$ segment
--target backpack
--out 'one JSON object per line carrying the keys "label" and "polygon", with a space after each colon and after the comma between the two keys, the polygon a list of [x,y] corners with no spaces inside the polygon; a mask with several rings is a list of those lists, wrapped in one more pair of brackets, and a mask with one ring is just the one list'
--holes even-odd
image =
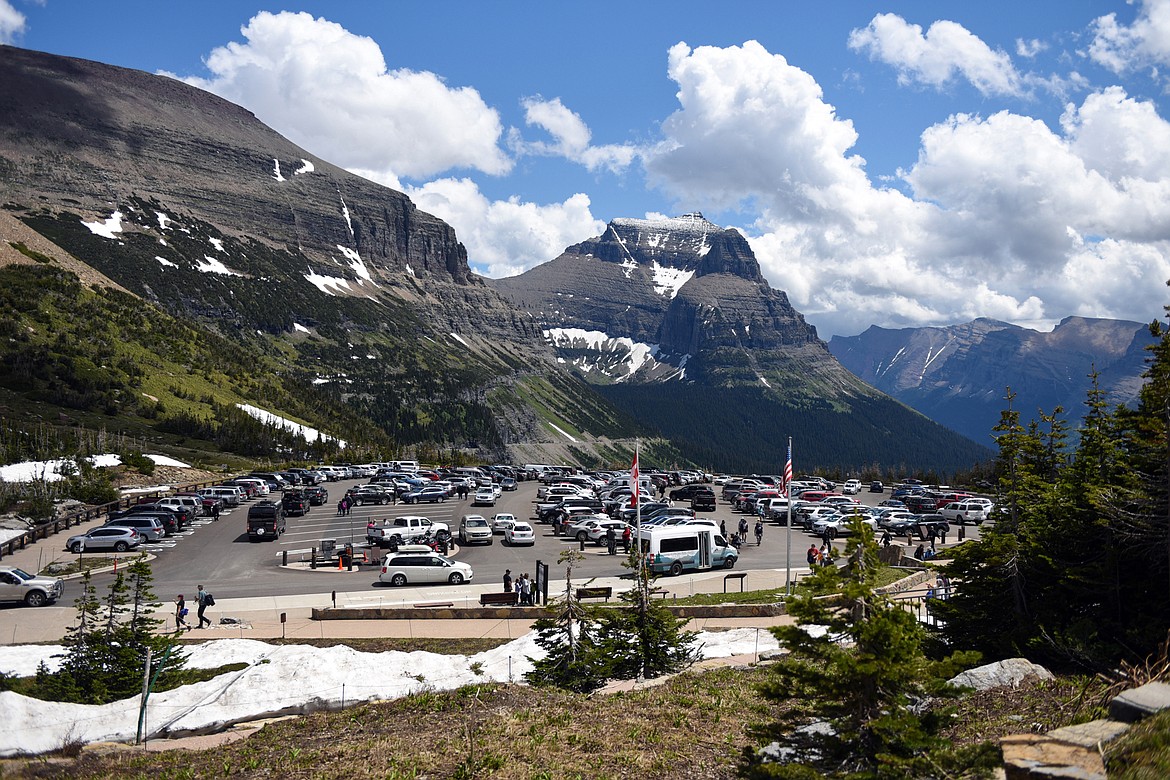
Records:
{"label": "backpack", "polygon": [[205,606],[215,606],[215,599],[211,593],[207,593],[205,597]]}

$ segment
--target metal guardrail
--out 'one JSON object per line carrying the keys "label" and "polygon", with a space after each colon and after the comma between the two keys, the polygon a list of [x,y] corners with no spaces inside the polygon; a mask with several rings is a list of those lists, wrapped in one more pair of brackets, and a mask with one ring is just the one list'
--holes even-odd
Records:
{"label": "metal guardrail", "polygon": [[117,510],[128,508],[147,499],[160,498],[182,492],[188,492],[220,484],[224,480],[215,480],[179,486],[175,488],[163,488],[123,497],[116,501],[100,505],[86,507],[69,513],[58,519],[39,524],[23,534],[0,544],[0,559],[41,540]]}

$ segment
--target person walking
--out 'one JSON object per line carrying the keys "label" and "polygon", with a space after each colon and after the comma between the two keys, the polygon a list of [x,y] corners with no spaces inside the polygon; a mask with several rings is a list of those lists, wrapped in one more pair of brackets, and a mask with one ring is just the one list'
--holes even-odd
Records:
{"label": "person walking", "polygon": [[531,583],[528,574],[526,573],[521,575],[521,592],[520,603],[526,606],[531,606]]}
{"label": "person walking", "polygon": [[720,520],[720,534],[726,539],[728,535],[727,533],[726,524],[724,520]]}
{"label": "person walking", "polygon": [[748,535],[749,525],[747,520],[745,517],[741,517],[738,524],[738,532],[741,541],[745,541]]}
{"label": "person walking", "polygon": [[761,546],[762,542],[762,538],[764,533],[764,526],[762,521],[758,520],[755,524],[754,531],[756,539],[757,546]]}
{"label": "person walking", "polygon": [[203,584],[197,586],[197,599],[198,607],[197,612],[198,624],[195,628],[203,629],[205,623],[210,626],[212,621],[204,615],[208,606],[212,603],[211,594],[205,590]]}
{"label": "person walking", "polygon": [[176,618],[176,631],[185,629],[190,630],[190,626],[186,623],[186,616],[188,612],[183,594],[178,594],[175,600],[176,610],[175,614]]}
{"label": "person walking", "polygon": [[624,529],[622,535],[622,540],[624,549],[624,553],[629,554],[632,537],[632,532],[631,527],[627,525]]}
{"label": "person walking", "polygon": [[887,528],[883,533],[881,539],[881,543],[883,547],[888,547],[892,542],[892,536]]}
{"label": "person walking", "polygon": [[221,507],[221,502],[216,500],[212,505],[212,517],[213,521],[217,521],[220,517]]}
{"label": "person walking", "polygon": [[513,586],[513,580],[510,569],[507,568],[503,576],[503,588],[504,592],[512,592]]}

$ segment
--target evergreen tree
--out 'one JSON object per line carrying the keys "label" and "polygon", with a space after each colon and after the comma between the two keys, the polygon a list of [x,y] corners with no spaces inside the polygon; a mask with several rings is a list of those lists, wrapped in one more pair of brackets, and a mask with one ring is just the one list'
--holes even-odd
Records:
{"label": "evergreen tree", "polygon": [[775,740],[787,756],[783,763],[766,762],[750,752],[741,774],[753,778],[782,777],[921,777],[933,774],[924,754],[943,745],[935,735],[936,723],[932,716],[916,714],[914,705],[926,694],[930,679],[922,647],[923,631],[913,614],[875,591],[878,554],[871,527],[853,518],[846,550],[850,562],[845,568],[823,567],[806,580],[808,592],[789,600],[788,610],[798,624],[771,629],[788,652],[771,667],[774,676],[761,688],[766,698],[779,702],[797,701],[800,705],[784,709],[779,721],[763,733]]}
{"label": "evergreen tree", "polygon": [[531,659],[534,667],[524,678],[533,686],[553,686],[581,693],[589,693],[604,685],[608,676],[608,665],[604,656],[598,650],[595,639],[594,620],[576,597],[572,579],[573,564],[585,558],[579,552],[570,549],[562,551],[557,562],[566,564],[566,587],[563,606],[552,616],[539,618],[533,626],[537,634],[535,641],[546,652],[542,659]]}
{"label": "evergreen tree", "polygon": [[148,562],[138,558],[115,577],[105,599],[100,599],[87,571],[82,580],[82,592],[76,601],[77,623],[68,630],[64,643],[67,649],[59,671],[51,673],[42,665],[37,674],[34,695],[49,700],[101,704],[136,695],[140,692],[148,648],[151,652],[152,666],[164,683],[183,669],[186,657],[176,652],[177,642],[174,636],[156,634],[155,629],[163,622],[151,616],[150,611],[160,606],[154,598],[150,585],[152,575]]}
{"label": "evergreen tree", "polygon": [[608,675],[614,679],[650,679],[684,670],[697,660],[699,651],[695,646],[696,633],[683,630],[689,620],[676,617],[662,601],[653,599],[649,568],[640,564],[639,553],[634,549],[626,565],[635,569],[637,587],[620,594],[628,606],[618,609],[600,609],[596,615],[599,623],[598,646],[608,661]]}

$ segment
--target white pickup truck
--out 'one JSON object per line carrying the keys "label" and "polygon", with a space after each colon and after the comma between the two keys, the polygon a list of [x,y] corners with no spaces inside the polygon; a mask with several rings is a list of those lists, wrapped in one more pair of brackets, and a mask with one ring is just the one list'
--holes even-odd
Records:
{"label": "white pickup truck", "polygon": [[432,522],[429,518],[418,516],[405,516],[383,520],[381,525],[376,526],[368,533],[379,547],[393,547],[392,538],[400,545],[428,534],[438,540],[445,539],[450,540],[451,536],[448,524],[441,522]]}

